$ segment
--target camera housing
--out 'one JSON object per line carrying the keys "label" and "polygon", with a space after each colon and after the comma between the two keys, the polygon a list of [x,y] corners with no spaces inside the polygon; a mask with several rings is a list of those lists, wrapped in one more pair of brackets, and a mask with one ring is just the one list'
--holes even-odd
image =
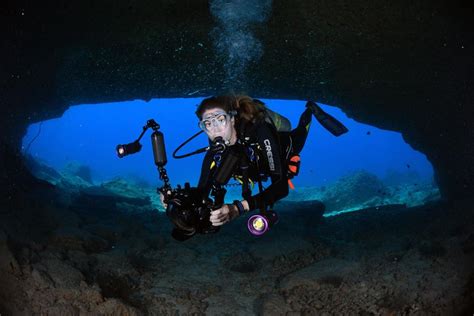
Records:
{"label": "camera housing", "polygon": [[197,233],[203,234],[214,233],[218,231],[219,227],[212,226],[210,219],[210,213],[214,206],[213,201],[209,198],[203,199],[203,192],[195,187],[191,187],[189,183],[185,183],[184,189],[179,184],[176,189],[165,192],[159,191],[165,195],[164,201],[167,205],[166,214],[171,221],[175,224],[176,228],[186,235],[193,235]]}

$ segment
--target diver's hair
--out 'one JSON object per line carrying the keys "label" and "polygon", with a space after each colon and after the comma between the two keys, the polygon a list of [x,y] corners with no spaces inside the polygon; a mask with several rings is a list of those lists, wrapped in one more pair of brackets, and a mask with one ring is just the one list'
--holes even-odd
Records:
{"label": "diver's hair", "polygon": [[205,111],[216,108],[219,108],[223,110],[228,113],[229,113],[234,109],[234,105],[233,104],[235,101],[231,96],[223,95],[219,96],[215,96],[204,99],[198,106],[196,112],[195,112],[199,120],[202,120],[202,116]]}
{"label": "diver's hair", "polygon": [[263,102],[257,100],[245,95],[241,95],[236,97],[236,109],[239,114],[239,118],[244,121],[254,123],[261,120],[265,118],[265,106]]}
{"label": "diver's hair", "polygon": [[203,100],[198,107],[196,111],[197,118],[202,119],[202,114],[207,110],[217,108],[222,109],[228,113],[235,110],[237,113],[236,117],[238,122],[243,121],[251,123],[254,123],[265,118],[265,106],[263,102],[252,98],[246,95],[221,95],[219,96],[214,96]]}

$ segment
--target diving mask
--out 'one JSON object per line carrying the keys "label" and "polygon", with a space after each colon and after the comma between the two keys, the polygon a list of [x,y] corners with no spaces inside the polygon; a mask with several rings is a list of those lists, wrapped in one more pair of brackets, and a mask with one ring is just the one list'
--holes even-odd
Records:
{"label": "diving mask", "polygon": [[198,125],[201,129],[205,131],[210,132],[213,127],[216,128],[224,128],[230,121],[232,117],[232,116],[224,111],[220,111],[208,115],[199,122]]}

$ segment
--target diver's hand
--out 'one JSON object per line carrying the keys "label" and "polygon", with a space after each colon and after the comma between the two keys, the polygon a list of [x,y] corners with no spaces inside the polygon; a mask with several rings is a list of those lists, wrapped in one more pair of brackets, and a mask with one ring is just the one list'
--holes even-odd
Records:
{"label": "diver's hand", "polygon": [[213,226],[220,226],[234,219],[240,215],[236,206],[232,204],[226,204],[222,206],[222,207],[211,212],[210,220]]}
{"label": "diver's hand", "polygon": [[166,210],[168,205],[164,202],[164,196],[160,191],[159,195],[160,193],[160,200],[165,210]]}

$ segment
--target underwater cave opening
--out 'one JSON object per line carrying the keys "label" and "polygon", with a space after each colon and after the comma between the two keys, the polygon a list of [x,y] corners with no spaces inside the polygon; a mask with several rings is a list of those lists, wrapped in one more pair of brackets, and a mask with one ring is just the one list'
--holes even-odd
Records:
{"label": "underwater cave opening", "polygon": [[[160,126],[160,131],[164,134],[168,162],[166,166],[172,187],[189,181],[192,186],[198,183],[203,154],[177,160],[172,158],[172,152],[183,142],[198,131],[197,119],[194,113],[202,98],[182,98],[178,99],[154,99],[148,102],[139,100],[102,104],[87,104],[72,106],[61,117],[30,125],[23,139],[22,150],[31,171],[35,176],[69,191],[85,190],[99,194],[116,194],[128,198],[126,208],[130,209],[133,199],[149,199],[152,208],[162,210],[155,188],[162,185],[154,162],[149,130],[141,140],[142,148],[140,152],[120,159],[116,153],[116,146],[136,140],[149,119],[153,118]],[[402,204],[409,206],[419,205],[439,198],[439,190],[433,178],[433,168],[425,155],[412,149],[398,132],[384,130],[350,119],[338,107],[319,104],[326,112],[339,119],[350,131],[339,137],[335,137],[327,131],[313,118],[306,145],[301,153],[301,172],[293,181],[295,188],[285,200],[295,201],[320,200],[325,203],[327,215],[385,205]],[[262,99],[270,109],[288,118],[295,128],[305,107],[306,101]],[[185,153],[207,145],[206,135],[201,135],[184,148]],[[240,193],[238,186],[229,186],[226,201],[233,201]],[[151,207],[145,204],[136,207]]]}

